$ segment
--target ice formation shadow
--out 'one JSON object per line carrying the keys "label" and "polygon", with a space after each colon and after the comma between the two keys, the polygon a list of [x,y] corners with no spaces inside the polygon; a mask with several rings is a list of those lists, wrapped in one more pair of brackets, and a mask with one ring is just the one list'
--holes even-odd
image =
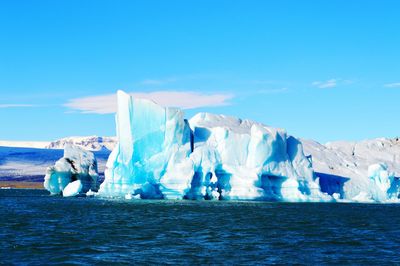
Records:
{"label": "ice formation shadow", "polygon": [[269,175],[263,175],[260,177],[261,187],[264,191],[265,195],[259,200],[276,201],[280,201],[284,198],[282,198],[282,193],[281,191],[283,182],[287,179],[285,177]]}
{"label": "ice formation shadow", "polygon": [[344,197],[344,185],[348,180],[349,182],[350,178],[336,175],[329,174],[325,173],[315,172],[315,174],[319,179],[319,184],[322,192],[326,193],[332,196],[334,194],[339,194],[341,199]]}

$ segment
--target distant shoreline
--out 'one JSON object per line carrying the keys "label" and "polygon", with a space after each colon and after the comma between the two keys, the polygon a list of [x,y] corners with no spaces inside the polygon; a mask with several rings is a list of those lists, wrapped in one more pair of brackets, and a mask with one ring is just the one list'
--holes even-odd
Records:
{"label": "distant shoreline", "polygon": [[17,181],[0,181],[0,188],[3,189],[7,188],[16,189],[44,189],[43,184],[43,182],[35,182]]}

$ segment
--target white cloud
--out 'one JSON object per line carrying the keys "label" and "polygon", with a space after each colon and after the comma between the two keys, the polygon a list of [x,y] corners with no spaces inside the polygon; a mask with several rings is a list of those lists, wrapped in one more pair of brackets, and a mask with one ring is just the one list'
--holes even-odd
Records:
{"label": "white cloud", "polygon": [[323,81],[316,81],[312,82],[312,85],[322,89],[325,88],[333,88],[337,86],[338,80],[336,79],[329,79],[331,80]]}
{"label": "white cloud", "polygon": [[[194,92],[166,91],[156,91],[152,92],[133,92],[129,94],[137,98],[149,99],[163,106],[178,107],[184,109],[192,109],[202,107],[220,106],[229,105],[228,100],[234,97],[232,94],[205,94]],[[104,114],[115,113],[117,109],[117,99],[116,94],[110,94],[106,95],[101,95],[72,99],[67,102],[65,106],[75,110],[78,110],[84,113],[89,113]]]}
{"label": "white cloud", "polygon": [[28,104],[0,104],[0,108],[17,108],[32,107],[36,107],[36,105]]}
{"label": "white cloud", "polygon": [[385,87],[392,88],[398,88],[399,87],[400,89],[400,82],[396,82],[398,83],[389,83],[384,85]]}

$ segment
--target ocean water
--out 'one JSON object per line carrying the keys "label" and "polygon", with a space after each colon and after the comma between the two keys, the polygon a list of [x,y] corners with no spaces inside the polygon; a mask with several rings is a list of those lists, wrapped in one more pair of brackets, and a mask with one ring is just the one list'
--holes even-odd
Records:
{"label": "ocean water", "polygon": [[296,203],[182,201],[108,200],[93,198],[65,198],[49,195],[45,190],[4,190],[0,191],[0,264],[13,264],[32,265],[55,264],[86,265],[135,264],[143,265],[154,264],[224,264],[229,265],[270,264],[400,264],[400,205],[360,204]]}

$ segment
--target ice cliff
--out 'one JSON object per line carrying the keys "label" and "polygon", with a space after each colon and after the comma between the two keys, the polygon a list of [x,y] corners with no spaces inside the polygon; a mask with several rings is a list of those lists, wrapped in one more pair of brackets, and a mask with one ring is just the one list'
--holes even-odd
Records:
{"label": "ice cliff", "polygon": [[89,191],[97,191],[99,187],[98,183],[97,162],[93,153],[73,145],[66,145],[64,151],[64,156],[55,163],[55,165],[47,168],[44,183],[44,187],[52,194],[61,194],[64,196],[74,196],[80,193],[85,193]]}
{"label": "ice cliff", "polygon": [[164,108],[148,100],[133,98],[122,91],[118,91],[118,109],[116,117],[116,124],[118,143],[110,155],[105,173],[105,180],[101,185],[98,195],[109,197],[167,198],[172,199],[229,199],[246,200],[261,199],[291,201],[324,201],[333,199],[325,193],[322,193],[318,181],[315,177],[311,162],[304,154],[301,142],[281,129],[276,129],[254,122],[226,116],[203,113],[198,114],[188,121],[184,119],[183,111],[175,108]]}

